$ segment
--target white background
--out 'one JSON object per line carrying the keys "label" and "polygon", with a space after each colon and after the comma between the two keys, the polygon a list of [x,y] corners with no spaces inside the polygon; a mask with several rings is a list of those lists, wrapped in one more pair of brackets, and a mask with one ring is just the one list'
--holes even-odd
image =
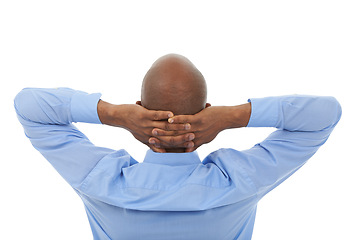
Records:
{"label": "white background", "polygon": [[[326,239],[351,239],[352,213],[350,135],[351,114],[352,44],[352,1],[299,0],[295,1],[118,1],[25,1],[9,0],[0,2],[0,24],[1,134],[0,199],[1,239],[92,239],[90,229],[82,203],[72,189],[31,145],[15,115],[13,100],[16,94],[24,87],[69,87],[89,92],[103,92],[102,99],[115,103],[133,103],[139,99],[142,78],[152,63],[159,57],[168,53],[178,53],[186,56],[201,70],[208,83],[208,101],[214,105],[231,105],[245,103],[248,98],[288,94],[333,95],[340,101],[343,111],[342,119],[327,142],[307,164],[289,179],[266,196],[259,204],[253,236],[253,240]],[[97,145],[118,149],[123,147],[141,162],[147,147],[139,143],[125,130],[98,125],[78,124],[79,128]],[[273,129],[251,129],[233,130],[221,133],[215,141],[198,149],[199,155],[203,158],[209,153],[221,147],[245,149],[264,139]]]}

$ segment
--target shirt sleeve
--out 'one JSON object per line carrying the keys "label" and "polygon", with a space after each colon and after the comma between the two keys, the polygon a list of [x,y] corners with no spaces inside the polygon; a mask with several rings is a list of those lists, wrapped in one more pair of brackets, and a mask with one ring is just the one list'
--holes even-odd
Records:
{"label": "shirt sleeve", "polygon": [[91,143],[87,137],[72,124],[74,122],[101,123],[97,113],[97,105],[101,95],[97,93],[91,94],[67,88],[49,89],[27,88],[19,92],[15,98],[14,103],[15,108],[18,118],[24,129],[26,135],[30,140],[32,144],[51,164],[69,184],[75,188],[79,186],[85,178],[102,158],[115,151],[110,149],[98,147]]}
{"label": "shirt sleeve", "polygon": [[252,148],[241,152],[229,149],[226,156],[228,163],[221,163],[226,166],[228,172],[233,172],[230,166],[234,166],[233,161],[236,161],[236,166],[244,169],[251,181],[256,186],[258,197],[260,198],[284,181],[302,166],[327,140],[331,132],[338,122],[341,116],[341,106],[335,98],[331,97],[292,95],[293,96],[271,97],[256,99],[250,99],[252,110],[249,122],[247,127],[274,127],[278,129],[271,134],[263,141],[257,144]]}

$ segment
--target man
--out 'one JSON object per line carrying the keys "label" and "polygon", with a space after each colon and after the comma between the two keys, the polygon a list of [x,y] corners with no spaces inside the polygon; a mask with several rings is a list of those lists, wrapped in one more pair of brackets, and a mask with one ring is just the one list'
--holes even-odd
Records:
{"label": "man", "polygon": [[[88,94],[70,89],[24,89],[15,97],[15,108],[27,136],[33,144],[73,188],[83,201],[93,233],[94,239],[230,239],[251,239],[258,201],[266,194],[285,180],[297,170],[325,143],[341,116],[341,107],[334,97],[303,96],[299,95],[250,99],[248,103],[237,106],[212,106],[206,103],[206,85],[203,76],[189,60],[179,55],[172,54],[161,57],[153,64],[143,80],[141,99],[137,104],[115,105],[100,100],[100,94]],[[140,141],[150,146],[143,163],[139,163],[124,150],[117,151],[94,146],[71,122],[101,123],[127,129]],[[212,153],[201,162],[195,150],[203,144],[212,141],[221,130],[245,127],[273,127],[278,128],[262,142],[247,150],[221,149]]]}

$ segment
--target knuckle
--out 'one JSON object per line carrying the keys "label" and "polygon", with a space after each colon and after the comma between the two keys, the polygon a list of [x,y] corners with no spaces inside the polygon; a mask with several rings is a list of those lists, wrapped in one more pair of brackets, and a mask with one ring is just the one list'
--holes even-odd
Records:
{"label": "knuckle", "polygon": [[153,120],[159,120],[159,116],[158,112],[154,112],[153,115]]}
{"label": "knuckle", "polygon": [[141,119],[145,118],[145,113],[139,112],[138,111],[137,116],[140,120]]}
{"label": "knuckle", "polygon": [[203,125],[205,123],[205,119],[201,118],[198,118],[196,122],[201,125]]}
{"label": "knuckle", "polygon": [[159,133],[160,131],[160,136],[169,136],[170,135],[168,131],[164,130],[160,130]]}
{"label": "knuckle", "polygon": [[189,119],[186,117],[183,118],[179,120],[181,120],[180,123],[185,123],[189,122]]}
{"label": "knuckle", "polygon": [[174,145],[175,143],[175,138],[174,137],[170,137],[169,139],[169,143],[170,145]]}
{"label": "knuckle", "polygon": [[140,121],[140,123],[137,123],[143,128],[148,127],[149,123],[146,121]]}
{"label": "knuckle", "polygon": [[180,116],[176,116],[172,118],[172,123],[182,123],[183,122],[183,118]]}

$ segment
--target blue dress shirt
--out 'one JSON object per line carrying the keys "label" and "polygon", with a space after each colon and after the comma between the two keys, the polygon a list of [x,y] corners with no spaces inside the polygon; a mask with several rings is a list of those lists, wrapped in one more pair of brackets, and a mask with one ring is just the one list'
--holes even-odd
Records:
{"label": "blue dress shirt", "polygon": [[252,111],[248,127],[273,127],[278,128],[262,142],[247,150],[221,149],[210,154],[201,162],[196,152],[186,153],[156,153],[150,150],[146,154],[144,161],[139,163],[124,150],[117,151],[93,145],[84,134],[74,126],[72,122],[101,123],[97,113],[97,105],[101,94],[90,94],[66,88],[50,89],[32,89],[28,88],[21,91],[15,98],[15,108],[26,135],[34,146],[52,165],[73,188],[83,201],[91,227],[94,239],[153,240],[185,239],[214,240],[247,240],[251,239],[258,201],[267,193],[277,186],[301,167],[325,142],[341,117],[341,107],[335,98],[297,95],[256,99],[250,99]]}

